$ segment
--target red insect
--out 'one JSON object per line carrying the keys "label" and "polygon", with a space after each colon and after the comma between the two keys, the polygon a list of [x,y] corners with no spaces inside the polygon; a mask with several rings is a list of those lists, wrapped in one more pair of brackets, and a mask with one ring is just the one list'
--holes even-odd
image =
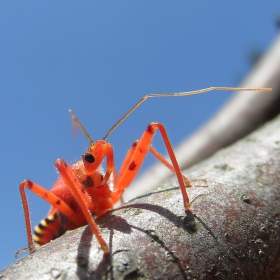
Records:
{"label": "red insect", "polygon": [[[191,187],[191,183],[181,172],[165,129],[163,125],[159,123],[150,123],[144,132],[139,141],[135,142],[129,150],[117,175],[114,162],[114,154],[112,145],[106,141],[108,137],[117,126],[141,104],[150,97],[183,96],[197,94],[214,90],[271,90],[264,88],[235,88],[213,87],[195,91],[168,94],[154,94],[146,95],[121,118],[108,132],[103,139],[93,142],[72,111],[70,111],[74,122],[79,126],[90,143],[90,147],[78,162],[69,167],[63,159],[57,159],[54,164],[60,174],[60,178],[56,182],[51,190],[47,190],[35,183],[29,180],[24,180],[19,186],[23,204],[28,242],[28,248],[21,249],[15,255],[28,249],[31,253],[35,251],[34,239],[37,248],[60,236],[65,232],[82,226],[88,224],[91,228],[101,246],[104,253],[108,253],[108,247],[101,235],[94,218],[102,215],[112,208],[120,199],[125,190],[133,180],[142,164],[146,155],[149,151],[159,160],[175,173],[177,177],[183,198],[183,205],[186,211],[190,211],[191,205],[186,191],[186,187]],[[26,195],[25,188],[29,189],[36,194],[52,205],[46,219],[41,221],[39,225],[35,227],[33,238],[32,237],[30,213]],[[151,146],[154,133],[159,130],[171,160],[171,164],[153,148]],[[100,165],[106,156],[106,171],[104,175],[100,170]],[[113,189],[109,188],[113,185]]]}

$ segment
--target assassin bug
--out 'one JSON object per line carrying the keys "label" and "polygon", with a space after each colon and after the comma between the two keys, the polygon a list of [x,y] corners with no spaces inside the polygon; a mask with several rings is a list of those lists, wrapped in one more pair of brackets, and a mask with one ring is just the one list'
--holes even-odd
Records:
{"label": "assassin bug", "polygon": [[[22,200],[25,219],[28,243],[28,248],[20,249],[16,255],[28,249],[31,253],[35,251],[34,239],[37,248],[62,235],[65,231],[74,229],[84,225],[88,224],[99,242],[104,253],[108,253],[108,247],[102,236],[94,219],[112,209],[114,205],[119,201],[126,188],[128,187],[135,177],[144,160],[145,156],[149,151],[160,161],[176,174],[183,198],[183,205],[186,213],[191,212],[191,207],[193,202],[190,202],[186,191],[186,187],[192,187],[191,182],[182,174],[178,164],[169,139],[163,125],[159,123],[150,123],[139,140],[132,145],[125,158],[118,175],[115,168],[113,148],[111,144],[107,142],[107,138],[119,124],[147,99],[153,97],[161,97],[184,96],[198,94],[215,90],[240,90],[253,91],[257,90],[266,91],[272,90],[269,88],[242,88],[213,87],[194,91],[175,93],[151,94],[145,96],[138,102],[113,126],[109,130],[102,140],[93,141],[71,110],[69,111],[74,122],[79,126],[83,133],[90,143],[90,146],[79,161],[69,166],[61,159],[57,159],[54,164],[60,175],[53,188],[49,191],[39,185],[28,180],[24,180],[19,186],[21,196]],[[33,238],[32,237],[30,213],[26,195],[25,188],[29,189],[37,195],[52,205],[46,219],[41,221],[39,225],[35,227]],[[171,160],[171,164],[151,146],[154,133],[159,130]],[[98,169],[106,156],[106,166],[105,175]]]}

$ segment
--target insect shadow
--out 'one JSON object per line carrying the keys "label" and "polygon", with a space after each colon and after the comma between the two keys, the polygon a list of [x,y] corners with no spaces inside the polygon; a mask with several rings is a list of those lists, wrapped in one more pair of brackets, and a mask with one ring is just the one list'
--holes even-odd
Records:
{"label": "insect shadow", "polygon": [[[134,209],[141,209],[151,211],[164,217],[176,226],[176,227],[181,228],[189,234],[195,234],[197,230],[196,220],[198,220],[206,230],[210,233],[213,238],[217,241],[215,236],[203,221],[193,213],[189,213],[185,216],[180,216],[176,215],[169,210],[161,206],[147,203],[132,203],[131,204],[122,206],[116,209],[110,211],[96,220],[100,228],[107,228],[110,230],[109,249],[109,254],[104,254],[103,258],[96,269],[94,271],[90,271],[89,266],[89,257],[92,238],[92,233],[89,227],[85,229],[80,239],[77,258],[77,275],[82,279],[94,279],[97,277],[102,277],[105,275],[110,275],[113,280],[113,272],[112,257],[117,254],[128,250],[118,250],[112,253],[112,248],[114,231],[118,231],[128,235],[134,230],[140,231],[147,235],[153,242],[157,243],[165,250],[168,257],[172,262],[176,263],[182,274],[184,274],[184,270],[181,265],[180,261],[174,252],[169,251],[163,240],[152,230],[145,230],[128,223],[126,219],[114,214],[117,210]],[[152,195],[155,193],[150,193],[141,197]],[[179,188],[173,188],[177,190]]]}

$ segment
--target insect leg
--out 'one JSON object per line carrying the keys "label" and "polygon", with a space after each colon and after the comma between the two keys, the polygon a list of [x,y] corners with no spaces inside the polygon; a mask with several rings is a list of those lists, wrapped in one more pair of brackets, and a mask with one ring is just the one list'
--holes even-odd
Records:
{"label": "insect leg", "polygon": [[[160,154],[156,151],[156,149],[151,146],[150,145],[149,149],[152,154],[161,162],[168,168],[173,172],[175,173],[175,171],[172,164],[171,164]],[[121,168],[119,174],[122,174],[124,171],[133,153],[139,142],[140,141],[135,141],[132,145],[128,152],[127,152],[126,156],[124,160]],[[186,187],[192,187],[192,185],[189,179],[182,174],[183,179]]]}
{"label": "insect leg", "polygon": [[61,159],[57,159],[59,160],[56,160],[55,165],[64,181],[67,186],[77,201],[79,206],[81,209],[88,223],[96,237],[101,246],[104,253],[108,253],[108,247],[101,234],[96,223],[93,218],[90,210],[92,203],[87,193],[83,192],[82,186],[81,185],[75,176],[72,170],[66,163],[66,162]]}
{"label": "insect leg", "polygon": [[[126,156],[117,180],[115,189],[116,193],[116,197],[112,199],[119,199],[123,192],[125,188],[129,186],[129,185],[135,177],[142,164],[147,153],[150,149],[153,137],[156,131],[159,130],[163,139],[165,145],[172,163],[171,170],[175,172],[177,176],[181,190],[183,198],[184,203],[184,207],[188,212],[190,209],[190,204],[188,196],[185,187],[184,177],[183,177],[178,164],[172,147],[170,141],[168,137],[165,129],[163,125],[159,123],[151,123],[147,128],[136,145],[134,144],[130,149],[127,156]],[[164,159],[162,162],[168,166],[171,165]],[[188,186],[191,186],[189,180],[187,180]]]}
{"label": "insect leg", "polygon": [[[168,168],[173,172],[175,173],[175,171],[173,165],[168,162],[163,156],[156,151],[156,149],[151,146],[150,148],[150,152],[161,162]],[[187,177],[182,174],[181,175],[184,181],[186,187],[192,187],[192,185],[190,181]]]}
{"label": "insect leg", "polygon": [[26,188],[30,189],[31,191],[52,205],[57,208],[57,210],[64,214],[64,215],[69,217],[74,215],[74,211],[63,201],[55,195],[49,191],[45,189],[39,185],[34,183],[29,180],[24,180],[19,186],[21,196],[23,205],[27,235],[28,243],[28,248],[24,249],[20,249],[16,254],[17,255],[21,252],[26,251],[24,250],[29,250],[31,253],[35,251],[35,247],[33,242],[31,225],[31,221],[29,207],[25,189]]}

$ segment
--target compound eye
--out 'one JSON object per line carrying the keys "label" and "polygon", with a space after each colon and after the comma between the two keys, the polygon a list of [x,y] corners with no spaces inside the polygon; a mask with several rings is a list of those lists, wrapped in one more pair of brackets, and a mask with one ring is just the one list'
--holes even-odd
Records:
{"label": "compound eye", "polygon": [[95,160],[95,159],[92,154],[88,153],[86,153],[84,157],[84,160],[89,163],[93,163]]}

